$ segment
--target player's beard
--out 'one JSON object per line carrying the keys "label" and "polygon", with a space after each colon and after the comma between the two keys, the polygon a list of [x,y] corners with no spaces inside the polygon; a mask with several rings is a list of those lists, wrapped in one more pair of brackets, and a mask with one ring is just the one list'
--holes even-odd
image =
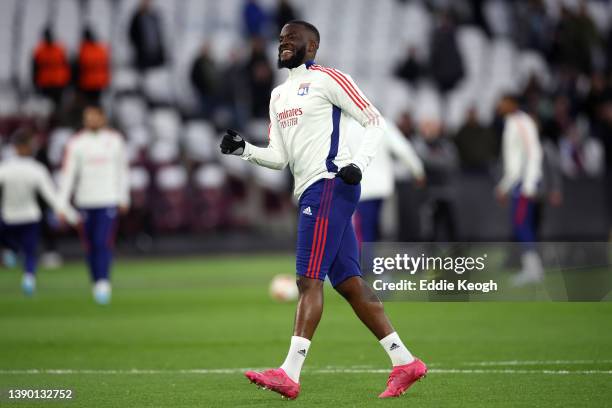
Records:
{"label": "player's beard", "polygon": [[294,54],[290,59],[283,61],[280,56],[280,51],[279,53],[277,62],[277,66],[279,69],[283,68],[287,68],[292,69],[300,66],[303,62],[306,55],[306,45],[296,50]]}

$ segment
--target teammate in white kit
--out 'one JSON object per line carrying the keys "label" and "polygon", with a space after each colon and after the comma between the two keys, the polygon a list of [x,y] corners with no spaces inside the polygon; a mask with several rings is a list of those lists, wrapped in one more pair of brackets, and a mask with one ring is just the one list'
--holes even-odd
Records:
{"label": "teammate in white kit", "polygon": [[[288,164],[295,179],[295,193],[299,198],[299,211],[296,268],[299,297],[295,320],[294,333],[286,360],[280,368],[259,372],[249,371],[245,374],[250,381],[293,399],[300,393],[299,376],[313,336],[322,315],[323,305],[323,285],[326,275],[334,287],[351,305],[356,314],[378,339],[390,357],[394,366],[382,398],[399,396],[426,373],[426,365],[411,355],[390,323],[379,300],[362,278],[358,258],[358,246],[351,220],[359,199],[362,173],[373,159],[385,130],[384,120],[358,88],[349,76],[337,70],[313,63],[321,40],[316,27],[304,21],[292,21],[284,26],[280,34],[278,68],[289,68],[289,78],[273,90],[270,102],[269,146],[263,149],[245,142],[235,131],[228,131],[221,143],[222,153],[237,155],[253,163],[275,169],[284,169]],[[363,141],[358,151],[352,156],[347,144],[347,126],[351,117],[365,128]]]}
{"label": "teammate in white kit", "polygon": [[119,133],[105,126],[106,122],[104,112],[98,106],[88,106],[83,113],[84,129],[73,136],[67,144],[62,171],[61,199],[65,206],[70,201],[74,190],[76,207],[81,211],[83,226],[80,232],[87,252],[87,260],[93,285],[94,300],[101,304],[109,304],[111,296],[110,273],[114,243],[118,220],[118,213],[126,213],[129,208],[129,167],[126,147],[122,137]]}
{"label": "teammate in white kit", "polygon": [[514,278],[514,284],[518,286],[539,281],[543,278],[543,267],[535,246],[536,236],[535,201],[542,175],[542,166],[543,154],[536,123],[528,114],[519,110],[517,98],[511,95],[505,95],[498,105],[498,112],[505,117],[505,123],[502,144],[502,151],[504,166],[503,176],[496,189],[496,194],[499,201],[503,203],[509,195],[511,199],[511,220],[514,238],[522,244],[522,271]]}
{"label": "teammate in white kit", "polygon": [[0,189],[2,194],[1,209],[1,233],[5,242],[13,249],[23,254],[24,260],[24,272],[22,280],[22,288],[25,294],[30,295],[34,293],[36,285],[37,249],[39,237],[40,223],[43,216],[42,212],[37,201],[37,196],[41,196],[58,215],[62,214],[73,225],[78,221],[78,214],[69,206],[62,207],[56,189],[46,168],[32,157],[32,135],[29,131],[21,129],[13,135],[13,143],[17,155],[7,159],[0,163]]}
{"label": "teammate in white kit", "polygon": [[[401,132],[392,121],[387,121],[387,129],[383,138],[379,151],[363,175],[361,183],[361,197],[353,218],[353,222],[359,243],[366,242],[378,242],[380,234],[380,215],[384,201],[393,195],[395,186],[394,159],[402,163],[405,168],[409,170],[414,179],[417,186],[423,186],[425,182],[425,175],[422,161],[418,156],[411,143]],[[364,131],[354,120],[349,131],[349,145],[351,152],[356,152],[360,147]]]}

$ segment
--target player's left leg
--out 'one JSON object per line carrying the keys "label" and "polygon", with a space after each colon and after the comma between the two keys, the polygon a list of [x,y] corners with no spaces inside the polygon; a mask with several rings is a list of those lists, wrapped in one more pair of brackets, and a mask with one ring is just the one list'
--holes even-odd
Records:
{"label": "player's left leg", "polygon": [[90,211],[91,220],[91,236],[92,267],[95,282],[93,291],[96,302],[102,304],[109,304],[111,297],[110,270],[112,259],[112,248],[114,244],[114,234],[116,229],[115,225],[117,217],[117,209],[113,207],[101,208]]}
{"label": "player's left leg", "polygon": [[541,259],[537,251],[536,244],[536,204],[534,200],[521,194],[519,185],[515,190],[513,194],[512,205],[512,217],[513,233],[516,240],[521,243],[522,249],[521,262],[522,268],[518,275],[514,278],[513,283],[516,286],[521,286],[527,284],[541,281],[544,274]]}
{"label": "player's left leg", "polygon": [[411,385],[426,374],[427,368],[420,360],[413,357],[393,328],[386,314],[382,303],[373,291],[362,278],[359,263],[358,246],[352,224],[349,223],[343,235],[339,251],[329,273],[330,280],[335,289],[347,300],[360,320],[365,324],[376,337],[381,345],[390,357],[393,367],[386,389],[380,396],[382,398],[397,397],[404,393]]}
{"label": "player's left leg", "polygon": [[301,196],[299,209],[298,232],[296,262],[297,281],[300,294],[296,314],[294,332],[286,359],[281,368],[258,372],[250,371],[245,374],[250,381],[279,393],[287,398],[296,398],[300,393],[299,378],[301,369],[308,352],[311,340],[321,317],[323,304],[323,285],[326,276],[339,250],[343,233],[350,220],[359,196],[359,186],[350,186],[340,179],[323,179],[310,186]]}
{"label": "player's left leg", "polygon": [[37,222],[22,225],[20,229],[20,245],[22,249],[24,257],[24,274],[22,280],[22,289],[26,295],[31,295],[34,293],[36,285],[36,278],[35,278],[37,262],[37,251],[38,245],[40,224]]}

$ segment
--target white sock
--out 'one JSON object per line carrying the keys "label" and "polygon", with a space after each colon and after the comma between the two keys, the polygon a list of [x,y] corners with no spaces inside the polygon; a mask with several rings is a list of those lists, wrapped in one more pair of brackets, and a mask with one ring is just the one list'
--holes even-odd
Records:
{"label": "white sock", "polygon": [[299,382],[300,373],[311,343],[311,341],[305,338],[297,336],[292,336],[288,354],[284,362],[281,367],[290,378],[297,383]]}
{"label": "white sock", "polygon": [[393,332],[379,341],[382,346],[390,357],[393,366],[403,365],[411,363],[414,359],[413,355],[410,352],[405,346],[396,332]]}

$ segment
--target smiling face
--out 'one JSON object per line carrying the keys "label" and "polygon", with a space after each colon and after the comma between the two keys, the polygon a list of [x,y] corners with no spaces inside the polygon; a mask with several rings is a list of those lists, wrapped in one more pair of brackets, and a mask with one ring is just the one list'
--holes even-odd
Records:
{"label": "smiling face", "polygon": [[295,68],[305,63],[306,61],[314,59],[318,48],[318,44],[314,34],[304,26],[297,24],[287,24],[282,28],[279,38],[279,51],[277,64],[278,68]]}

